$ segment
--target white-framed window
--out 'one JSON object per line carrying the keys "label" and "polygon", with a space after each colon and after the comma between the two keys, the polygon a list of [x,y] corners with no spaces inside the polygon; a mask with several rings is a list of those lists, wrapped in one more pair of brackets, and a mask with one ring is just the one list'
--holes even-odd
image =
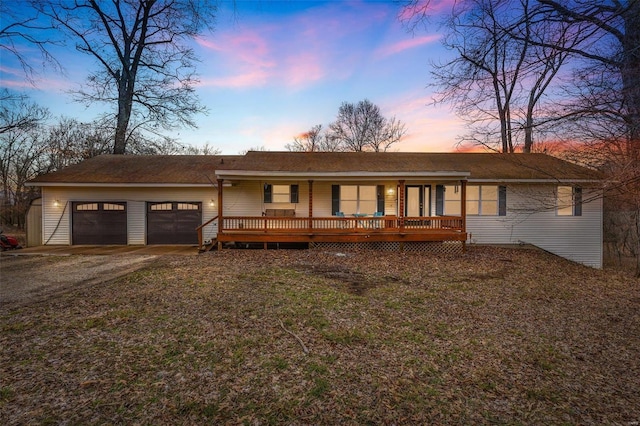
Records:
{"label": "white-framed window", "polygon": [[374,214],[377,210],[377,185],[340,185],[340,211],[346,214],[353,214],[357,213],[362,214]]}
{"label": "white-framed window", "polygon": [[582,188],[569,186],[557,186],[556,198],[557,200],[556,205],[557,209],[556,212],[558,216],[582,216]]}
{"label": "white-framed window", "polygon": [[[466,214],[471,215],[494,216],[507,216],[507,187],[494,185],[468,185],[466,193]],[[449,215],[456,216],[461,214],[461,208],[462,190],[461,185],[436,185],[436,215]]]}
{"label": "white-framed window", "polygon": [[272,203],[290,203],[290,185],[282,185],[274,184],[272,187]]}
{"label": "white-framed window", "polygon": [[468,215],[473,215],[494,216],[498,215],[498,186],[486,185],[469,185],[467,188],[467,202],[466,206]]}
{"label": "white-framed window", "polygon": [[266,203],[299,203],[299,186],[296,184],[291,185],[285,184],[272,184],[264,183],[263,202]]}
{"label": "white-framed window", "polygon": [[444,190],[444,215],[461,215],[461,186],[457,185],[445,185]]}

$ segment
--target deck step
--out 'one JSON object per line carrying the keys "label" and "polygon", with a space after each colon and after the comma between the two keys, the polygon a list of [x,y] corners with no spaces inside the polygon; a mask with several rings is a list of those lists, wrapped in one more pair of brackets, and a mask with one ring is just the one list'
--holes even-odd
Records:
{"label": "deck step", "polygon": [[204,244],[203,246],[199,248],[198,252],[201,253],[207,252],[213,250],[217,245],[217,239],[212,239],[208,244]]}

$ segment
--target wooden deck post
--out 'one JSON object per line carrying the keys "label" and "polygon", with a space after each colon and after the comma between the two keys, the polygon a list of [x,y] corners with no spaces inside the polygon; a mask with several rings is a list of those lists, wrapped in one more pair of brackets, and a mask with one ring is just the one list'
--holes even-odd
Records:
{"label": "wooden deck post", "polygon": [[399,212],[398,210],[399,226],[401,233],[404,229],[404,221],[405,213],[404,215],[405,207],[405,180],[400,180],[399,183],[398,198],[399,196]]}
{"label": "wooden deck post", "polygon": [[[466,234],[466,211],[467,181],[463,179],[461,182],[461,210],[462,232]],[[463,242],[463,252],[467,251],[466,250],[466,238]]]}
{"label": "wooden deck post", "polygon": [[309,186],[308,191],[308,228],[309,232],[312,232],[313,222],[313,180],[309,180],[308,183]]}
{"label": "wooden deck post", "polygon": [[[218,199],[218,234],[222,234],[223,230],[224,219],[223,214],[223,179],[217,179]],[[220,250],[222,249],[222,242],[218,240],[218,245],[217,249]]]}

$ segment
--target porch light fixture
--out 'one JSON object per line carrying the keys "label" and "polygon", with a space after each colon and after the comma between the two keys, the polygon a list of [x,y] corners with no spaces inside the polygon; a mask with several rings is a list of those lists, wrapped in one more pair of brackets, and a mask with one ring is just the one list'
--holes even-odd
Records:
{"label": "porch light fixture", "polygon": [[60,203],[58,199],[55,199],[53,203],[54,207],[59,207],[60,205]]}
{"label": "porch light fixture", "polygon": [[387,194],[390,195],[394,195],[395,191],[394,188],[390,187],[387,191]]}
{"label": "porch light fixture", "polygon": [[209,206],[213,207],[215,206],[215,202],[212,198],[209,202]]}

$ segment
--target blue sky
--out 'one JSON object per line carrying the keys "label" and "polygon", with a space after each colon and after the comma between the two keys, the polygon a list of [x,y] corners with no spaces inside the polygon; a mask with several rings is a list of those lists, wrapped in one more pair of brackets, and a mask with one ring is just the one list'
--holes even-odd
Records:
{"label": "blue sky", "polygon": [[[456,136],[463,133],[462,124],[446,106],[430,106],[433,89],[429,88],[429,61],[446,59],[447,52],[442,49],[436,27],[417,33],[409,33],[398,20],[399,6],[391,1],[245,1],[239,0],[234,11],[229,3],[222,4],[215,31],[198,39],[195,48],[202,61],[198,67],[201,83],[197,88],[200,99],[210,110],[209,115],[197,117],[198,129],[183,129],[175,134],[181,141],[194,145],[208,144],[226,154],[235,154],[251,148],[262,147],[271,150],[284,150],[287,143],[316,124],[327,125],[334,120],[341,102],[357,102],[366,98],[379,106],[386,117],[394,116],[406,124],[409,133],[393,149],[400,151],[450,151],[455,149]],[[61,61],[66,69],[64,74],[49,71],[41,76],[36,88],[23,87],[35,101],[50,108],[53,113],[86,120],[92,119],[98,111],[73,102],[67,91],[84,82],[86,68],[93,66],[88,58],[72,50],[60,52]],[[1,85],[17,89],[20,75],[4,57],[0,72]],[[446,9],[448,1],[433,2]]]}

